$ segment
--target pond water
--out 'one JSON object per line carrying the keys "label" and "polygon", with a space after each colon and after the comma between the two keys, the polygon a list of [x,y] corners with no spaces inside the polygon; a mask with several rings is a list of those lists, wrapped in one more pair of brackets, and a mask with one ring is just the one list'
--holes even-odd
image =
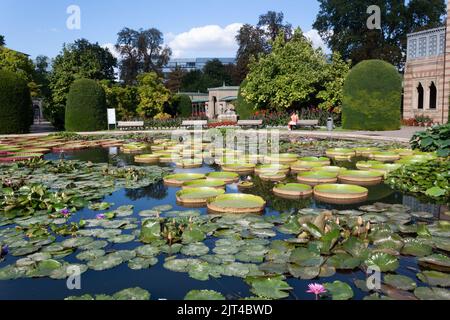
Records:
{"label": "pond water", "polygon": [[[241,278],[224,276],[206,281],[199,281],[191,278],[188,273],[171,272],[163,267],[165,255],[159,255],[157,264],[147,269],[139,270],[132,270],[124,263],[115,268],[101,272],[89,270],[81,275],[81,290],[68,290],[65,280],[54,280],[47,278],[23,279],[0,281],[0,299],[63,299],[68,296],[88,294],[112,294],[125,288],[140,287],[149,291],[154,299],[163,299],[176,300],[181,299],[192,289],[207,289],[219,292],[229,299],[238,299],[252,296],[249,285]],[[394,191],[384,184],[369,187],[369,199],[365,202],[352,205],[331,205],[317,201],[312,198],[298,201],[288,200],[278,198],[272,194],[273,183],[261,181],[258,177],[253,177],[255,187],[244,192],[262,196],[267,202],[264,216],[277,216],[281,213],[292,212],[307,208],[344,210],[357,209],[363,205],[370,205],[376,202],[395,204],[414,203],[430,212],[439,212],[439,205],[424,204],[412,197]],[[192,210],[177,205],[175,195],[179,188],[167,187],[161,182],[152,186],[136,189],[122,189],[106,197],[102,200],[115,205],[108,210],[113,210],[124,205],[134,205],[134,218],[142,219],[137,213],[157,206],[170,204],[174,210]],[[331,282],[338,280],[348,283],[353,289],[355,299],[361,299],[369,294],[355,287],[354,280],[367,278],[362,271],[357,269],[347,272],[340,271],[330,278],[315,280],[302,280],[295,278],[286,278],[287,283],[293,288],[288,299],[315,299],[311,294],[305,293],[310,282]],[[64,154],[64,158],[102,163],[114,163],[120,165],[134,164],[133,155],[122,154],[117,148],[93,148]],[[415,257],[402,256],[397,274],[405,275],[419,282],[415,276],[420,270]],[[109,244],[106,250],[131,250],[141,245],[137,240],[123,244]],[[205,165],[200,169],[180,169],[173,167],[175,173],[190,172],[208,173],[214,171],[220,171],[220,167]],[[99,212],[85,208],[74,214],[73,219],[93,219]],[[238,193],[237,183],[226,186],[227,193]],[[80,263],[75,257],[77,252],[63,259],[70,263]],[[9,257],[0,264],[0,268],[12,263],[17,258]],[[61,158],[61,154],[48,154],[45,159],[54,160]],[[271,239],[287,239],[293,236],[277,233],[276,237]],[[354,167],[355,161],[337,164],[350,168]],[[212,249],[214,245],[213,239],[207,239],[205,243]],[[208,214],[206,209],[197,209],[204,215]],[[132,232],[125,230],[124,235]]]}

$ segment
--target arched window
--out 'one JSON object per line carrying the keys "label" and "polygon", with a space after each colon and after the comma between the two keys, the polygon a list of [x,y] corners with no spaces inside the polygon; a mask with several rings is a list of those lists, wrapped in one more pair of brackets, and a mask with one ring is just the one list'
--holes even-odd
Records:
{"label": "arched window", "polygon": [[429,108],[432,109],[436,109],[437,105],[437,89],[434,82],[431,82],[431,84],[429,88],[430,92]]}
{"label": "arched window", "polygon": [[418,88],[417,86],[418,98],[418,109],[423,109],[424,107],[424,91],[423,87],[421,83],[420,82]]}

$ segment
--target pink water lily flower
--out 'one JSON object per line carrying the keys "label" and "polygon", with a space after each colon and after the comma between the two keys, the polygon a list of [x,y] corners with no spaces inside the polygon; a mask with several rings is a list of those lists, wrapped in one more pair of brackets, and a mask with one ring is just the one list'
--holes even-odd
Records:
{"label": "pink water lily flower", "polygon": [[315,294],[317,300],[319,299],[319,295],[327,292],[327,291],[323,285],[315,283],[308,285],[309,290],[305,292]]}
{"label": "pink water lily flower", "polygon": [[98,214],[96,217],[96,219],[101,220],[105,219],[106,217],[106,215],[104,214]]}

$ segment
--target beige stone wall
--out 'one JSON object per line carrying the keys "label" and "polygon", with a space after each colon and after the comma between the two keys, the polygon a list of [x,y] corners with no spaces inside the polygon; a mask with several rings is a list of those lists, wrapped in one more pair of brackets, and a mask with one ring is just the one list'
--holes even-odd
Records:
{"label": "beige stone wall", "polygon": [[[219,101],[223,98],[233,96],[237,96],[239,90],[235,89],[219,89],[217,90],[210,90],[209,93],[209,101],[207,105],[207,113],[208,117],[212,119],[216,117],[227,109],[227,103],[225,102]],[[216,101],[215,111],[214,108],[214,98],[215,98],[217,102]]]}

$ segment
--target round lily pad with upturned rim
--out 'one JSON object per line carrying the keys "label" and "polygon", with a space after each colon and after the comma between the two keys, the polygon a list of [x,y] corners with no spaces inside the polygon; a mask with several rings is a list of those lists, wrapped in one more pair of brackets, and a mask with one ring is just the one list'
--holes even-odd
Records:
{"label": "round lily pad with upturned rim", "polygon": [[331,203],[350,203],[363,201],[367,199],[368,195],[368,189],[360,186],[355,185],[341,184],[323,184],[315,187],[314,190],[314,196],[320,200]]}
{"label": "round lily pad with upturned rim", "polygon": [[141,155],[135,156],[135,162],[140,163],[152,163],[150,164],[158,163],[160,158],[160,156],[155,154],[145,154]]}
{"label": "round lily pad with upturned rim", "polygon": [[275,194],[282,197],[296,197],[294,198],[306,197],[312,195],[313,191],[312,187],[308,185],[296,183],[288,183],[286,184],[279,184],[275,186],[273,190],[274,194]]}
{"label": "round lily pad with upturned rim", "polygon": [[400,159],[400,155],[398,153],[386,151],[379,151],[371,154],[370,158],[379,161],[386,162],[395,161]]}
{"label": "round lily pad with upturned rim", "polygon": [[207,200],[224,194],[226,190],[220,189],[203,187],[205,188],[190,188],[181,190],[177,192],[176,197],[178,202],[182,204],[206,204]]}
{"label": "round lily pad with upturned rim", "polygon": [[329,149],[326,151],[326,155],[331,158],[340,157],[347,157],[349,158],[355,156],[355,154],[356,154],[354,150],[346,148],[331,148],[333,149]]}
{"label": "round lily pad with upturned rim", "polygon": [[348,170],[344,172],[339,174],[338,178],[340,182],[345,183],[352,183],[359,184],[357,183],[368,184],[377,184],[382,182],[383,178],[383,174],[376,171],[351,170]]}
{"label": "round lily pad with upturned rim", "polygon": [[372,166],[376,165],[383,164],[383,162],[375,160],[369,160],[367,161],[358,161],[356,164],[356,168],[360,170],[369,170]]}
{"label": "round lily pad with upturned rim", "polygon": [[293,173],[304,172],[309,171],[316,168],[320,168],[324,166],[324,163],[318,162],[302,161],[298,161],[290,165],[291,170]]}
{"label": "round lily pad with upturned rim", "polygon": [[222,180],[214,179],[202,179],[200,180],[188,181],[184,183],[183,183],[182,187],[183,189],[194,188],[200,188],[204,187],[215,188],[223,189],[226,185],[226,182]]}
{"label": "round lily pad with upturned rim", "polygon": [[298,173],[297,180],[301,183],[312,184],[329,183],[333,183],[337,182],[337,178],[338,174],[336,173],[331,172],[327,171],[312,171],[308,172]]}
{"label": "round lily pad with upturned rim", "polygon": [[164,180],[165,184],[169,185],[178,186],[182,186],[185,182],[203,179],[205,179],[206,176],[204,174],[196,173],[180,173],[178,174],[169,175],[165,177],[164,176]]}
{"label": "round lily pad with upturned rim", "polygon": [[213,199],[208,201],[208,209],[214,212],[221,213],[231,213],[235,214],[248,213],[258,213],[263,211],[266,204],[265,200],[258,196],[246,194],[225,194],[217,197]]}
{"label": "round lily pad with upturned rim", "polygon": [[242,163],[236,163],[226,164],[226,163],[222,165],[222,170],[226,172],[233,172],[241,174],[249,174],[253,173],[255,169],[255,165],[254,164]]}
{"label": "round lily pad with upturned rim", "polygon": [[207,175],[207,179],[210,180],[220,180],[225,182],[226,183],[233,183],[239,181],[239,174],[231,172],[212,172],[208,174]]}
{"label": "round lily pad with upturned rim", "polygon": [[260,165],[256,166],[255,171],[256,174],[259,174],[271,172],[277,172],[287,174],[289,171],[289,167],[288,165],[278,164],[262,164],[264,165]]}

